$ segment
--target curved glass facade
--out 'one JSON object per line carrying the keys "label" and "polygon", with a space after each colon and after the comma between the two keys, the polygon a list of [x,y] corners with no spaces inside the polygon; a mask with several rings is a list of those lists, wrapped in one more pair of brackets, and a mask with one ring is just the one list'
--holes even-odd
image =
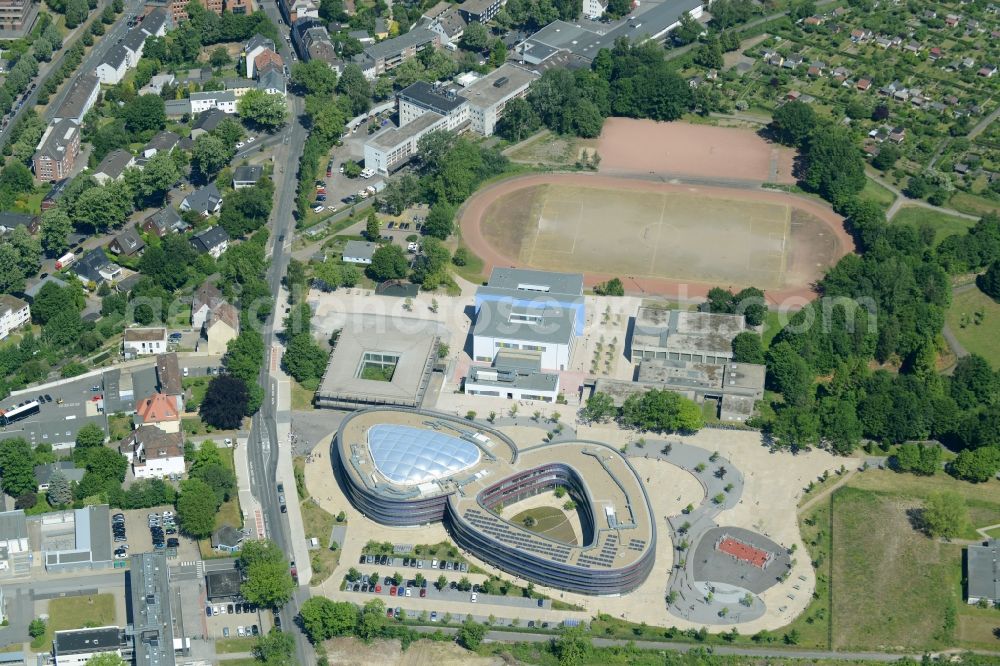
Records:
{"label": "curved glass facade", "polygon": [[404,485],[415,485],[447,477],[476,465],[480,459],[481,453],[476,445],[453,436],[427,429],[391,424],[378,424],[368,430],[368,445],[373,461],[380,472],[393,483]]}

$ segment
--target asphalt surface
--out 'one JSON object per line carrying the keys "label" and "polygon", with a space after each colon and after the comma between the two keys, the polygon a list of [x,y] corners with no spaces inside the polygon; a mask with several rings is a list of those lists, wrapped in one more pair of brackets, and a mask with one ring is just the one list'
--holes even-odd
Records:
{"label": "asphalt surface", "polygon": [[[285,303],[276,303],[272,317],[266,322],[263,332],[266,361],[258,379],[265,392],[261,410],[253,417],[248,445],[250,468],[251,489],[261,506],[268,536],[287,554],[292,553],[290,529],[285,515],[281,513],[275,486],[278,457],[277,422],[290,423],[291,410],[277,412],[276,382],[269,372],[276,317],[284,316]],[[290,112],[289,127],[282,132],[288,139],[275,147],[275,164],[280,167],[274,175],[277,196],[271,233],[272,255],[266,278],[276,301],[280,293],[281,284],[290,256],[290,246],[295,228],[295,221],[291,213],[295,210],[296,176],[307,133],[301,122],[304,110],[301,98],[289,95]],[[317,661],[311,645],[294,623],[300,607],[309,597],[308,586],[298,586],[292,599],[280,612],[283,630],[292,632],[295,639],[298,664],[311,664]],[[273,0],[267,0],[259,5],[278,28],[282,38],[276,46],[285,62],[292,63],[291,50],[284,38],[289,32]]]}

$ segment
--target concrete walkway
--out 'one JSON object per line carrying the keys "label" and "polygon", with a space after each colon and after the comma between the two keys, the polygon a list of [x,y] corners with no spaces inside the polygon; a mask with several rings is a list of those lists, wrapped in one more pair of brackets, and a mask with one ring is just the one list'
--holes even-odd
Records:
{"label": "concrete walkway", "polygon": [[896,198],[886,213],[886,219],[891,220],[899,211],[904,206],[920,207],[957,217],[970,220],[978,221],[980,217],[962,213],[953,209],[933,205],[923,200],[911,199],[904,194],[901,190],[887,181],[874,169],[866,166],[866,175],[880,185],[884,187],[894,194]]}

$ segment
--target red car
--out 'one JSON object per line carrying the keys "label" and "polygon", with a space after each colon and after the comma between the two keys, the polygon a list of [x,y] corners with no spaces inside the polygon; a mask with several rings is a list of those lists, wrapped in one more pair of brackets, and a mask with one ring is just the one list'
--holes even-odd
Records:
{"label": "red car", "polygon": [[420,589],[420,594],[418,595],[422,598],[426,597],[427,593],[427,590],[425,589]]}
{"label": "red car", "polygon": [[390,591],[390,596],[395,596],[397,592],[397,587],[395,586],[391,586]]}
{"label": "red car", "polygon": [[382,589],[382,586],[380,585],[376,585],[375,588],[375,593],[381,593]]}
{"label": "red car", "polygon": [[291,560],[290,565],[290,573],[293,581],[298,582],[297,569],[295,562]]}
{"label": "red car", "polygon": [[389,618],[394,618],[393,609],[389,608],[391,609],[387,609],[387,612],[386,617]]}

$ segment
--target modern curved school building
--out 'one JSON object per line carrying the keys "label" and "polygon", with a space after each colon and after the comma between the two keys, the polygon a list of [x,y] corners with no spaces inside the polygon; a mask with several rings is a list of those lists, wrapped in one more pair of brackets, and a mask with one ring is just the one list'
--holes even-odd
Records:
{"label": "modern curved school building", "polygon": [[[648,498],[637,472],[617,450],[599,442],[577,441],[540,444],[521,448],[500,432],[436,412],[390,408],[376,408],[354,413],[342,422],[335,441],[349,498],[367,517],[387,525],[410,526],[443,520],[458,544],[477,557],[509,573],[543,585],[591,595],[615,595],[638,588],[648,575],[654,563],[656,535]],[[569,544],[501,518],[503,507],[562,486],[576,503],[582,540]]]}

